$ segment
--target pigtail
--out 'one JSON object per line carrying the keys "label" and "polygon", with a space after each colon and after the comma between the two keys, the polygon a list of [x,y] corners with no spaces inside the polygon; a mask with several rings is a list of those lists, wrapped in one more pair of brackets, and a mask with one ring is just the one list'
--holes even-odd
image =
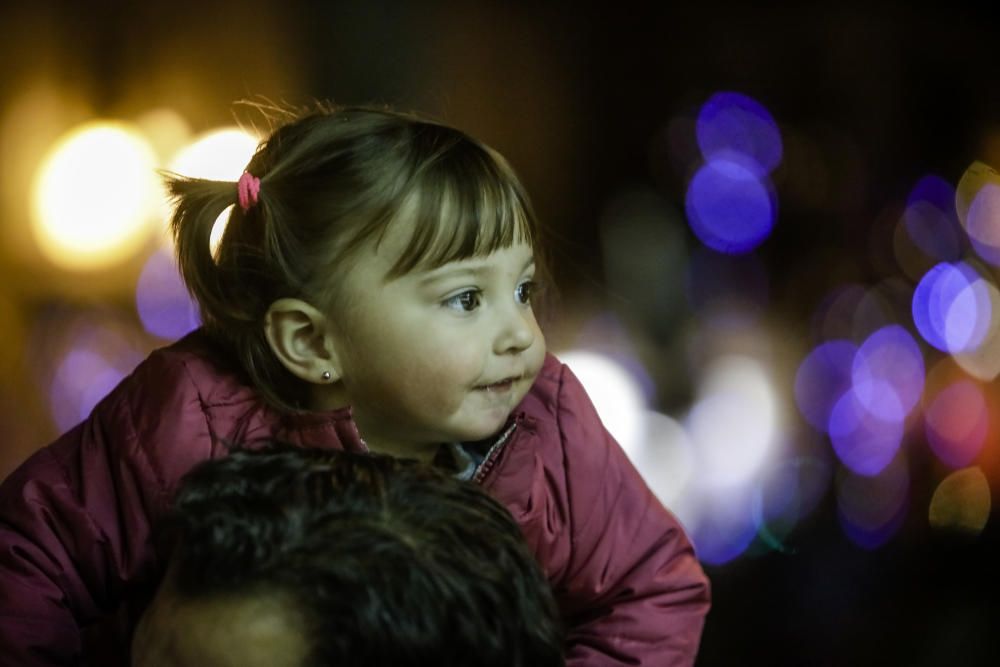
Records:
{"label": "pigtail", "polygon": [[192,178],[171,174],[165,175],[167,188],[175,207],[170,223],[180,271],[188,290],[199,305],[202,319],[209,327],[214,328],[233,320],[249,321],[249,313],[241,312],[239,299],[233,299],[222,271],[213,257],[210,240],[214,224],[219,215],[236,201],[235,183]]}

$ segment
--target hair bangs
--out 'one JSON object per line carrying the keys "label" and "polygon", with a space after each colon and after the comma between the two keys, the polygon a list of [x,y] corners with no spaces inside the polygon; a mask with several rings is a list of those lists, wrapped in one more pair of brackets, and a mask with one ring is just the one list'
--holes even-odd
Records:
{"label": "hair bangs", "polygon": [[527,199],[515,175],[499,155],[466,139],[448,151],[432,166],[418,175],[411,191],[415,196],[414,225],[410,242],[390,272],[390,276],[397,277],[417,268],[433,269],[454,261],[484,256],[521,242],[535,246],[537,236],[535,219]]}

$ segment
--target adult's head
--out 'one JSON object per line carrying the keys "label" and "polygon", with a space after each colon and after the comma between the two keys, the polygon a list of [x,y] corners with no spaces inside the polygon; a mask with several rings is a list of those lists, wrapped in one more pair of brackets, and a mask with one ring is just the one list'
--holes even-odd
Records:
{"label": "adult's head", "polygon": [[336,451],[276,447],[258,451],[238,451],[225,458],[199,464],[183,481],[165,532],[172,549],[167,573],[153,603],[141,621],[133,643],[133,666],[271,667],[467,665],[505,667],[563,665],[561,630],[551,592],[510,514],[476,485],[454,479],[433,468],[386,457],[354,455]]}

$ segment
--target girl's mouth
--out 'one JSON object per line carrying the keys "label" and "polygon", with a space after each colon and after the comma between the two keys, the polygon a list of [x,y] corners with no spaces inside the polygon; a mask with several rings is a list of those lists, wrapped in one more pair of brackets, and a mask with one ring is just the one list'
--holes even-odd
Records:
{"label": "girl's mouth", "polygon": [[508,391],[513,387],[513,385],[517,378],[507,378],[507,379],[494,383],[477,387],[477,389],[491,393],[500,393]]}

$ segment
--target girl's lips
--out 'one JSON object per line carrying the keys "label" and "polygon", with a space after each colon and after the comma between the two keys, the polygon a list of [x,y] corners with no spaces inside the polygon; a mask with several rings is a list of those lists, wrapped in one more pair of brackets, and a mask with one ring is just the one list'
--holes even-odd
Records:
{"label": "girl's lips", "polygon": [[510,390],[517,378],[509,378],[498,382],[478,387],[478,389],[490,392],[501,392]]}

